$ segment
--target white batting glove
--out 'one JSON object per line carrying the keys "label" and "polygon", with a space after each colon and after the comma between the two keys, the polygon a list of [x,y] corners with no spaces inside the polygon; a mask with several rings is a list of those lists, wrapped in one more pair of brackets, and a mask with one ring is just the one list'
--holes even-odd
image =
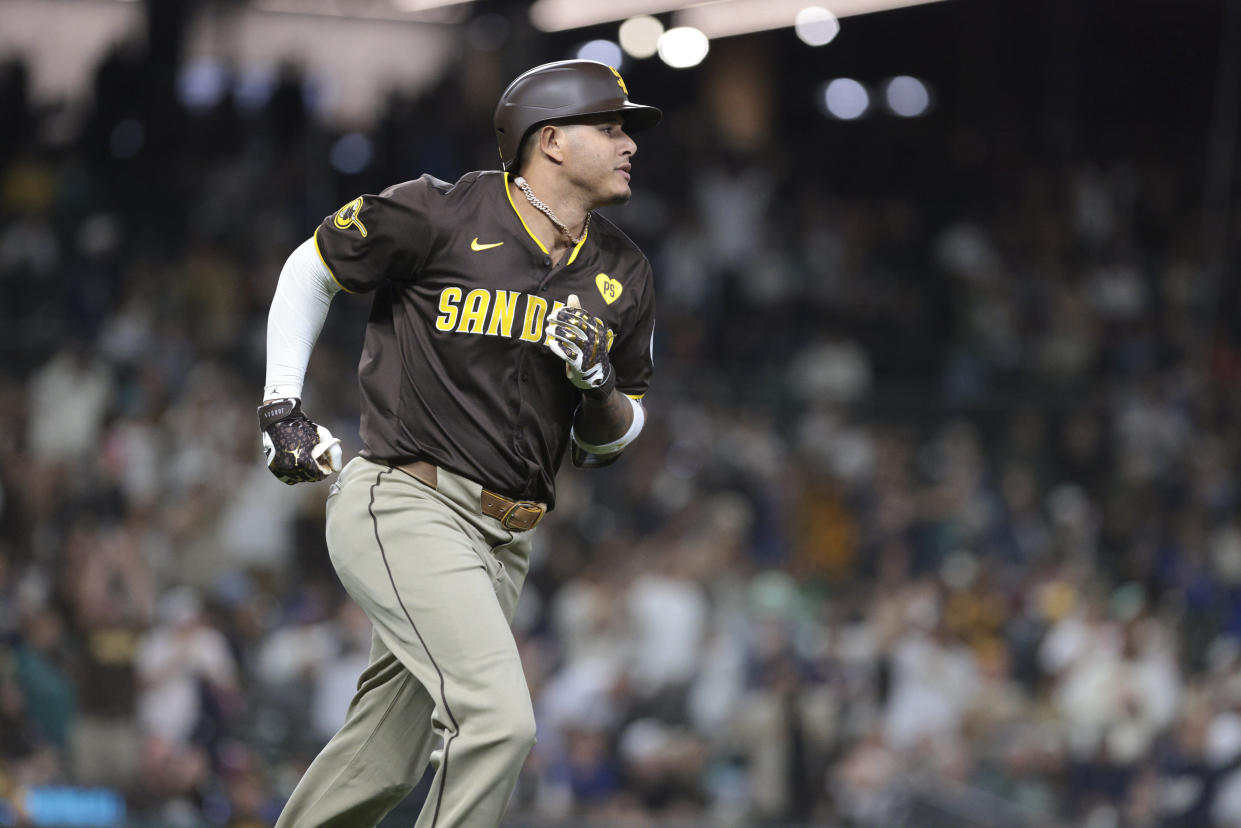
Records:
{"label": "white batting glove", "polygon": [[608,354],[609,332],[602,320],[589,314],[581,308],[577,294],[571,294],[567,305],[552,312],[545,330],[549,350],[566,363],[566,375],[570,382],[583,391],[602,396],[609,396],[614,386],[614,375]]}

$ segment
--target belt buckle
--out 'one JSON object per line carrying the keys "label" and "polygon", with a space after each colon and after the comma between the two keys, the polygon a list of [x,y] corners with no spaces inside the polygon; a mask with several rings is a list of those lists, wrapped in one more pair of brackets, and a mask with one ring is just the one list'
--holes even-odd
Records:
{"label": "belt buckle", "polygon": [[[516,529],[519,531],[527,531],[535,528],[539,523],[544,515],[545,511],[539,504],[528,501],[514,501],[505,511],[500,520],[502,526],[507,529]],[[515,526],[510,524],[510,520],[516,513],[519,508],[527,512],[533,512],[535,516],[532,523],[524,528]]]}

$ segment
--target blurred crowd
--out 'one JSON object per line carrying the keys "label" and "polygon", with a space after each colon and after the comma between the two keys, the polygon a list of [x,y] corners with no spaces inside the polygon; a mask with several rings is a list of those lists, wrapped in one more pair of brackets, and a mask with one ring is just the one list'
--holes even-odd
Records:
{"label": "blurred crowd", "polygon": [[[1241,353],[1235,284],[1209,275],[1194,149],[1093,158],[1088,152],[1049,154],[938,118],[914,127],[942,169],[848,160],[871,151],[902,152],[854,126],[781,121],[782,146],[709,147],[679,127],[699,115],[688,105],[638,152],[633,204],[607,213],[650,254],[658,283],[656,370],[646,431],[618,465],[596,472],[562,471],[557,510],[544,522],[514,628],[535,702],[539,736],[511,806],[512,825],[1241,826]],[[117,50],[99,69],[91,108],[71,137],[45,141],[20,62],[0,67],[0,694],[0,824],[23,825],[22,792],[49,785],[104,787],[123,793],[132,827],[269,826],[306,765],[340,723],[369,649],[370,627],[334,579],[321,533],[326,485],[283,487],[262,466],[255,415],[262,389],[266,309],[284,258],[339,203],[425,171],[446,179],[495,163],[486,123],[463,114],[454,80],[416,101],[394,95],[363,173],[334,173],[327,160],[335,134],[316,119],[296,71],[285,72],[264,104],[188,110],[139,52]],[[311,363],[305,405],[357,451],[356,369],[367,298],[339,296]],[[411,824],[425,780],[385,824]]]}

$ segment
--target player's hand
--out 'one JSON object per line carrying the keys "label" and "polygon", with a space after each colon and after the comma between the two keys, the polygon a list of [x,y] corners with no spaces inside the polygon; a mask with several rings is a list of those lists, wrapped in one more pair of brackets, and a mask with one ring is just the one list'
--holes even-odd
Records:
{"label": "player's hand", "polygon": [[341,440],[333,437],[328,429],[312,422],[302,413],[299,399],[281,399],[265,403],[258,408],[258,413],[264,453],[270,470],[276,477],[289,485],[322,480],[330,473],[340,471],[342,459]]}
{"label": "player's hand", "polygon": [[609,332],[602,320],[589,314],[581,308],[578,298],[575,294],[569,296],[568,304],[549,315],[546,328],[547,346],[556,356],[565,361],[567,378],[579,389],[600,396],[609,396],[615,383],[608,353]]}

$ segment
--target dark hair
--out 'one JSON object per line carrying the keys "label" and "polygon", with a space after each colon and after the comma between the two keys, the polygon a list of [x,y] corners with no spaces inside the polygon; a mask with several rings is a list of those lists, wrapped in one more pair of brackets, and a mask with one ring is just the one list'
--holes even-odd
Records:
{"label": "dark hair", "polygon": [[531,157],[538,142],[538,137],[543,126],[550,125],[545,123],[532,127],[524,137],[519,145],[514,165],[511,171],[515,175],[520,175]]}

